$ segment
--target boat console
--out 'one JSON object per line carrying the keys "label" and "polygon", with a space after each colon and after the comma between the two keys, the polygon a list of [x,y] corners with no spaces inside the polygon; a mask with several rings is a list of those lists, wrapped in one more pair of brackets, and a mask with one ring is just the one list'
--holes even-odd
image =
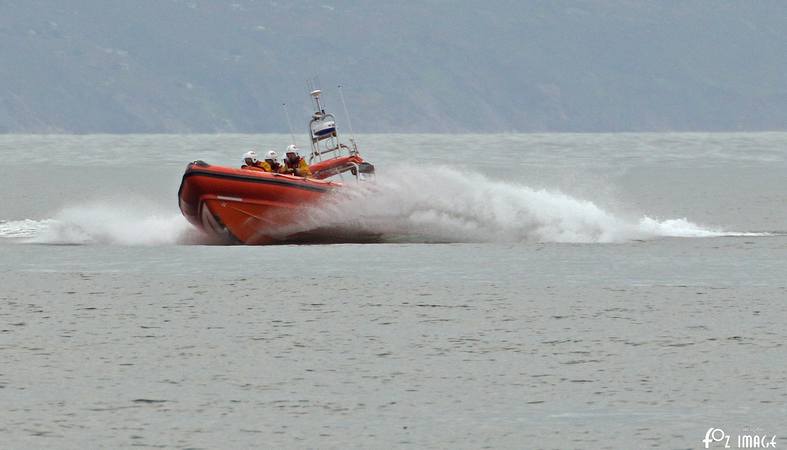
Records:
{"label": "boat console", "polygon": [[362,160],[354,139],[350,139],[350,146],[341,143],[338,136],[335,117],[330,113],[326,113],[321,101],[322,90],[318,89],[313,89],[310,94],[315,103],[316,110],[313,114],[309,123],[309,129],[312,150],[308,164],[317,166],[316,174],[319,174],[318,178],[325,178],[329,176],[340,175],[348,171],[359,180],[366,180],[374,174],[374,166]]}

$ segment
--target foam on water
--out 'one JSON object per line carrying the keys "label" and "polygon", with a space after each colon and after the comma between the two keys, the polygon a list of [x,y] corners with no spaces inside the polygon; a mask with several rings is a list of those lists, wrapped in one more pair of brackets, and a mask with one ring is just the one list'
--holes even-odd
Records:
{"label": "foam on water", "polygon": [[525,241],[579,243],[604,243],[663,237],[711,237],[745,235],[757,236],[763,233],[738,233],[706,228],[693,223],[684,218],[660,221],[646,216],[637,219],[605,210],[591,201],[570,196],[557,190],[535,189],[523,185],[491,180],[481,175],[443,167],[427,171],[407,169],[407,175],[380,177],[375,184],[361,185],[347,190],[341,199],[328,208],[313,212],[304,229],[329,223],[335,226],[353,227],[405,241],[472,242],[520,242]]}
{"label": "foam on water", "polygon": [[658,237],[683,237],[687,238],[716,237],[758,237],[773,236],[775,233],[759,232],[735,232],[725,231],[718,229],[710,229],[701,227],[689,221],[685,218],[659,221],[646,216],[638,222],[638,230],[647,236]]}
{"label": "foam on water", "polygon": [[165,213],[147,208],[136,209],[97,203],[65,208],[53,218],[39,221],[29,220],[4,222],[0,227],[0,238],[22,238],[23,242],[53,244],[106,244],[129,245],[163,245],[189,242],[193,234],[190,226],[179,213]]}
{"label": "foam on water", "polygon": [[[628,218],[623,214],[613,214],[590,201],[573,197],[556,190],[535,189],[517,184],[491,180],[481,175],[444,167],[431,170],[394,170],[378,177],[375,183],[350,184],[331,202],[306,214],[296,226],[279,231],[283,234],[327,228],[379,234],[382,241],[405,242],[522,242],[603,243],[670,237],[762,236],[768,233],[737,233],[702,227],[684,218],[659,221],[650,217]],[[40,221],[26,220],[0,223],[0,238],[26,238],[27,242],[66,244],[88,244],[153,245],[207,242],[194,236],[193,229],[180,214],[145,202],[96,203],[65,208],[52,219]]]}
{"label": "foam on water", "polygon": [[18,238],[31,238],[40,234],[56,222],[52,219],[39,221],[28,219],[23,220],[18,220],[8,221],[0,220],[0,238],[7,238],[11,239]]}

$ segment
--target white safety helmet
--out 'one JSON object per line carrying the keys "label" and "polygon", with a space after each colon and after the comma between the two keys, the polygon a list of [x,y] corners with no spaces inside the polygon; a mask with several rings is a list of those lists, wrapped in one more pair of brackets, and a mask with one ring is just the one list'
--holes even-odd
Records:
{"label": "white safety helmet", "polygon": [[256,152],[252,150],[245,153],[243,157],[244,162],[248,162],[250,160],[252,164],[258,162],[258,160]]}
{"label": "white safety helmet", "polygon": [[276,161],[278,158],[278,154],[273,150],[269,150],[271,151],[268,151],[266,156],[266,160],[271,160]]}
{"label": "white safety helmet", "polygon": [[286,153],[298,153],[298,149],[297,148],[294,144],[289,144],[291,145],[288,145]]}

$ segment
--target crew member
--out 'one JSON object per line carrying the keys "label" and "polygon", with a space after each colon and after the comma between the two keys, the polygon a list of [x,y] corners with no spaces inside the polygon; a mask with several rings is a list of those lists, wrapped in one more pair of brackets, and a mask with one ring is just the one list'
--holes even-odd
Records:
{"label": "crew member", "polygon": [[286,155],[281,173],[289,174],[301,177],[309,177],[312,175],[308,164],[303,157],[297,154],[297,147],[294,145],[289,145],[287,149]]}
{"label": "crew member", "polygon": [[276,173],[281,173],[282,171],[283,165],[278,162],[278,154],[273,150],[268,151],[265,159],[265,163],[270,167],[270,171]]}
{"label": "crew member", "polygon": [[256,152],[252,150],[245,153],[243,159],[245,164],[240,168],[244,169],[262,171],[267,172],[271,172],[272,170],[271,166],[267,162],[258,160]]}

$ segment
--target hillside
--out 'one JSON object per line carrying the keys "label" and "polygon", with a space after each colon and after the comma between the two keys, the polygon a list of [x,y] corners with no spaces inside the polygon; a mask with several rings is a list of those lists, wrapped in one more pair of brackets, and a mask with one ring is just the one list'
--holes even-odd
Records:
{"label": "hillside", "polygon": [[119,0],[0,0],[0,132],[146,133],[151,132],[280,132],[288,129],[280,104],[287,101],[296,127],[309,111],[305,80],[318,75],[329,107],[344,119],[334,86],[343,84],[356,131],[407,132],[750,130],[787,129],[787,2],[763,0],[757,2],[704,0],[682,1],[589,0],[583,1],[428,1],[376,2],[344,0],[299,1]]}

